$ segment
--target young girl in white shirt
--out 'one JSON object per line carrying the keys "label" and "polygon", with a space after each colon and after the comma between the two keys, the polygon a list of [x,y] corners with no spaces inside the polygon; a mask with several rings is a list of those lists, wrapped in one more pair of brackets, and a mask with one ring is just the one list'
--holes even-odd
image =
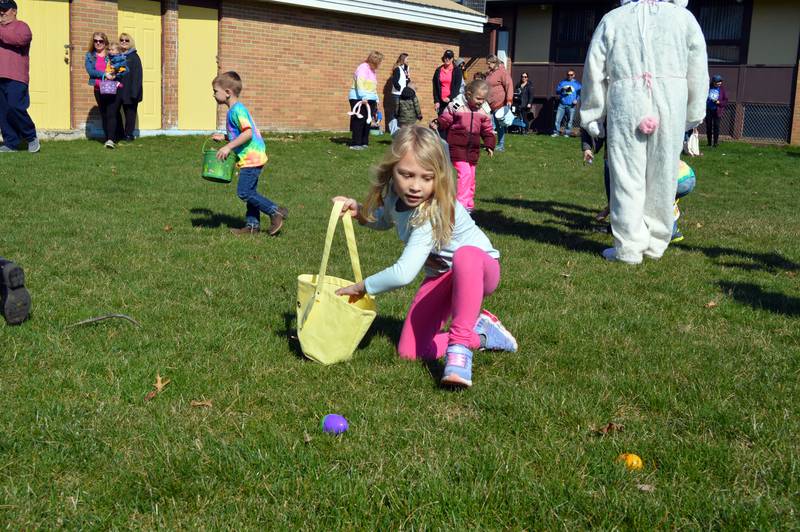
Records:
{"label": "young girl in white shirt", "polygon": [[[452,170],[438,135],[431,130],[420,126],[403,127],[394,138],[391,146],[377,170],[377,177],[362,206],[355,199],[339,196],[333,201],[344,201],[343,213],[349,211],[363,225],[383,231],[394,226],[405,247],[396,263],[360,282],[338,290],[337,294],[357,297],[367,293],[372,295],[402,287],[412,282],[425,266],[425,278],[415,296],[404,323],[398,347],[399,356],[406,359],[447,357],[441,384],[469,388],[472,384],[472,361],[474,349],[517,351],[517,342],[496,317],[482,309],[483,298],[494,292],[500,281],[499,254],[462,205],[456,202]],[[451,320],[449,331],[442,329]]]}

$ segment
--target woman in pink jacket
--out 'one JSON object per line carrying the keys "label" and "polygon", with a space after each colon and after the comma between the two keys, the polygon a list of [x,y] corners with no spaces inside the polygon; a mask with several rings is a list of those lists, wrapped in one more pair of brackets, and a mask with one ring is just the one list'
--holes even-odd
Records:
{"label": "woman in pink jacket", "polygon": [[496,55],[489,55],[486,60],[489,70],[487,74],[486,81],[489,86],[489,91],[487,100],[492,111],[492,115],[497,133],[497,151],[504,152],[505,142],[506,126],[501,123],[494,115],[497,110],[512,104],[514,84],[512,78],[502,63]]}
{"label": "woman in pink jacket", "polygon": [[474,80],[465,89],[466,105],[459,105],[455,102],[451,103],[433,124],[442,132],[446,132],[451,160],[458,174],[457,189],[457,199],[470,213],[474,206],[476,166],[480,155],[481,138],[491,158],[495,145],[495,139],[492,129],[492,119],[480,109],[488,94],[488,84],[482,80]]}

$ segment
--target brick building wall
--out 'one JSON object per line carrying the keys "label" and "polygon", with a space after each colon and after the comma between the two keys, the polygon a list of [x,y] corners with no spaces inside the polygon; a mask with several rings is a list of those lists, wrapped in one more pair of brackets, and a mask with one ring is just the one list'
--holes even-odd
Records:
{"label": "brick building wall", "polygon": [[798,62],[797,69],[798,74],[794,77],[796,78],[795,83],[793,101],[793,108],[792,125],[790,137],[790,143],[793,145],[800,146],[800,62]]}
{"label": "brick building wall", "polygon": [[173,129],[178,127],[178,4],[178,0],[162,0],[162,128]]}
{"label": "brick building wall", "polygon": [[[355,69],[373,49],[384,53],[384,60],[378,71],[379,90],[390,77],[395,60],[400,53],[408,52],[412,79],[418,83],[418,96],[426,119],[433,115],[432,77],[444,50],[449,48],[458,53],[459,33],[442,29],[275,4],[238,1],[226,1],[222,3],[219,33],[220,70],[236,70],[243,77],[244,89],[242,99],[249,107],[261,130],[347,130],[349,126],[347,95]],[[224,114],[221,109],[219,120],[223,124]]]}
{"label": "brick building wall", "polygon": [[118,37],[117,30],[117,3],[103,0],[72,0],[70,6],[70,42],[71,52],[70,56],[71,120],[74,128],[84,129],[87,123],[100,124],[100,119],[95,100],[92,87],[88,85],[88,76],[85,69],[85,55],[94,32],[104,32],[110,40],[114,40]]}

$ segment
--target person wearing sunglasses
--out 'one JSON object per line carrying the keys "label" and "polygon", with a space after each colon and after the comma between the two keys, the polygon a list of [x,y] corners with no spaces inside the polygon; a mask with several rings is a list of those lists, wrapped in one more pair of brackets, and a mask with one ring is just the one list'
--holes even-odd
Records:
{"label": "person wearing sunglasses", "polygon": [[514,90],[514,104],[516,107],[516,114],[525,124],[523,131],[526,134],[533,119],[533,86],[529,79],[528,72],[523,72],[520,77],[520,81],[516,86]]}
{"label": "person wearing sunglasses", "polygon": [[27,150],[33,154],[41,149],[35,126],[27,110],[30,104],[29,89],[29,53],[32,34],[28,24],[17,19],[17,3],[13,0],[0,0],[0,128],[4,143],[0,148],[0,153],[16,152],[23,141],[27,141]]}
{"label": "person wearing sunglasses", "polygon": [[102,94],[100,88],[102,80],[115,80],[115,74],[106,72],[108,60],[108,48],[109,42],[105,32],[94,32],[85,59],[85,67],[89,77],[88,84],[94,87],[94,96],[99,108],[103,130],[106,148],[112,149],[116,148],[118,115],[121,104],[121,97],[119,93],[111,94]]}
{"label": "person wearing sunglasses", "polygon": [[119,42],[127,61],[128,70],[125,81],[120,89],[121,105],[121,114],[117,120],[116,137],[127,141],[133,141],[137,117],[138,104],[143,100],[143,71],[141,59],[135,47],[135,43],[132,36],[126,33],[120,33]]}

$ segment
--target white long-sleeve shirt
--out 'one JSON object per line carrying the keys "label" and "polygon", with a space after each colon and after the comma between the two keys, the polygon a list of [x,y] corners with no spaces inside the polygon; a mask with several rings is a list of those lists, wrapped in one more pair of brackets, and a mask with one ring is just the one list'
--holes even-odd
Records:
{"label": "white long-sleeve shirt", "polygon": [[[365,279],[365,286],[368,293],[373,295],[401,287],[411,283],[422,269],[430,255],[434,255],[442,259],[447,266],[446,272],[452,265],[452,257],[456,250],[463,246],[472,246],[477,247],[496,259],[500,257],[500,252],[493,248],[488,238],[472,219],[464,207],[459,203],[455,203],[455,224],[450,241],[439,250],[435,250],[431,223],[427,222],[419,227],[411,227],[410,221],[416,209],[407,209],[392,190],[384,200],[383,206],[375,212],[376,221],[365,225],[378,230],[386,230],[396,226],[398,237],[406,244],[399,259],[391,266]],[[426,268],[426,276],[435,276],[444,272]]]}

